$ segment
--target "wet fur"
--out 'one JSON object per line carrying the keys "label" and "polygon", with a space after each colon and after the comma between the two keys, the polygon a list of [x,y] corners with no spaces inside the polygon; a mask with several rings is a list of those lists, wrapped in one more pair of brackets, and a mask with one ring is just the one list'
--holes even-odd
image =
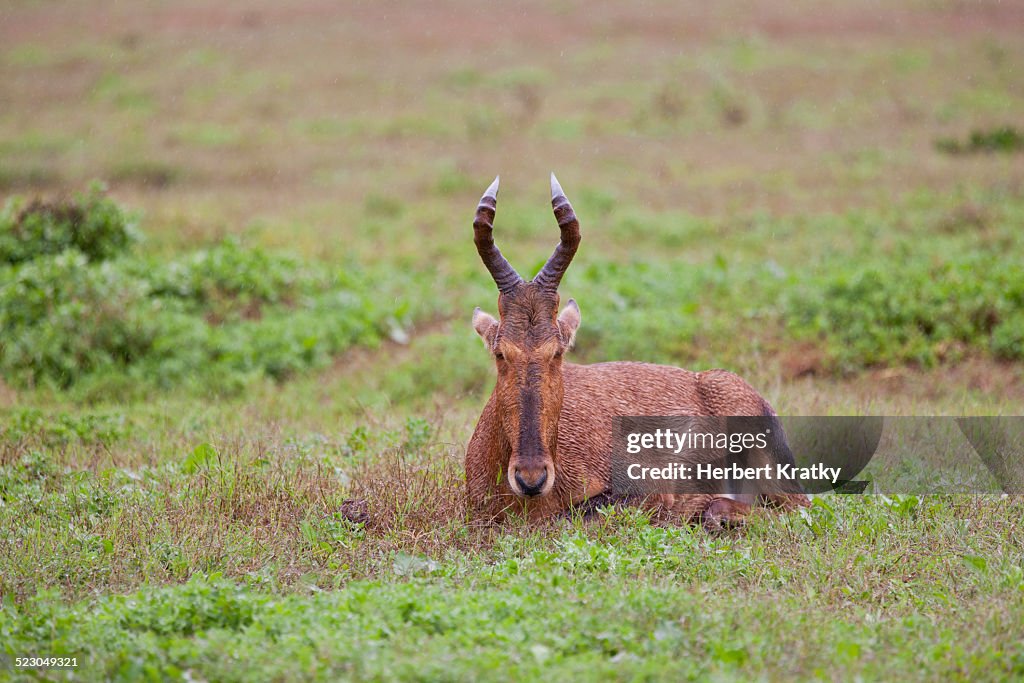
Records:
{"label": "wet fur", "polygon": [[[511,512],[534,519],[553,516],[589,499],[599,500],[610,494],[612,417],[619,415],[684,416],[754,416],[775,415],[768,403],[741,378],[722,369],[696,373],[679,368],[636,362],[612,362],[592,365],[563,364],[561,370],[564,393],[557,423],[554,453],[555,482],[549,495],[526,499],[513,493],[505,475],[513,448],[500,426],[497,389],[486,405],[468,447],[466,459],[467,486],[471,511],[476,516],[498,521]],[[649,498],[644,504],[675,513],[685,522],[698,522],[715,500],[724,498],[717,495],[662,495]],[[772,498],[774,502],[784,507],[806,504],[806,498],[799,494]],[[730,516],[743,516],[747,504],[737,501]],[[775,456],[791,460],[789,450]]]}

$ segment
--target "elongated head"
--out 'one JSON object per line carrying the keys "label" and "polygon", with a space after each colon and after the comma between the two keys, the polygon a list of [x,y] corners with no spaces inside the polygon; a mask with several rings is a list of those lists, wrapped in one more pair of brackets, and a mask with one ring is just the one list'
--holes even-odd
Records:
{"label": "elongated head", "polygon": [[555,470],[558,424],[564,393],[562,370],[562,356],[571,346],[580,321],[580,310],[572,298],[560,313],[558,286],[579,245],[580,237],[579,223],[553,173],[551,177],[552,204],[562,236],[551,257],[531,281],[524,281],[497,249],[492,236],[498,188],[498,178],[485,192],[478,207],[474,227],[476,248],[499,289],[497,319],[477,308],[473,316],[473,326],[494,358],[497,371],[494,399],[502,431],[512,450],[506,473],[510,489],[519,496],[535,496],[548,494],[555,484]]}

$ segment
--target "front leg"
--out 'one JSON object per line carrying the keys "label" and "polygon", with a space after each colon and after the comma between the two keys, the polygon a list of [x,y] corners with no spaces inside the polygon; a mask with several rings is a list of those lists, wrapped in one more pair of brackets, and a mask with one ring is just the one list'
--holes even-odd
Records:
{"label": "front leg", "polygon": [[743,525],[747,516],[751,511],[751,505],[728,497],[720,496],[714,498],[701,513],[699,521],[707,532],[716,532],[738,527]]}
{"label": "front leg", "polygon": [[751,504],[722,494],[661,494],[650,499],[649,503],[661,511],[666,512],[688,524],[700,524],[706,531],[719,531],[740,526],[751,511]]}

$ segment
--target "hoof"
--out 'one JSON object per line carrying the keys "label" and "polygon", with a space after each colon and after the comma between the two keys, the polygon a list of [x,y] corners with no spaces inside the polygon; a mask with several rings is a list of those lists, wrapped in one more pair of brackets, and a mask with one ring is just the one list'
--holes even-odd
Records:
{"label": "hoof", "polygon": [[709,532],[717,532],[742,526],[744,519],[750,510],[750,505],[727,498],[716,498],[705,508],[700,517],[701,523],[704,529]]}

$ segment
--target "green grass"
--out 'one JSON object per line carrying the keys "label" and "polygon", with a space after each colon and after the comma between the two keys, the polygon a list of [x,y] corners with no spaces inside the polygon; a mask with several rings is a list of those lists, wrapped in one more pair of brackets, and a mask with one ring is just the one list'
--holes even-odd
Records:
{"label": "green grass", "polygon": [[[1024,677],[1021,500],[995,496],[827,496],[803,514],[756,516],[745,529],[721,535],[651,522],[635,511],[606,511],[594,519],[478,528],[465,519],[462,455],[495,373],[468,320],[475,305],[495,313],[495,291],[472,246],[472,213],[481,192],[498,172],[503,177],[495,234],[503,253],[529,277],[556,243],[545,178],[555,169],[583,222],[583,243],[560,291],[580,303],[582,323],[572,361],[632,359],[738,371],[788,415],[1008,415],[1024,407],[1024,294],[1017,272],[1024,257],[1024,157],[1017,153],[1024,101],[1017,83],[1024,53],[1011,9],[995,5],[964,18],[941,3],[841,3],[827,10],[724,2],[709,10],[665,2],[640,12],[610,4],[480,8],[463,0],[423,4],[404,14],[313,6],[287,10],[229,3],[215,13],[164,1],[137,11],[89,0],[83,5],[24,2],[5,11],[0,76],[0,347],[0,657],[77,655],[79,680],[505,680],[856,679],[1003,680]],[[0,660],[0,678],[61,679],[64,673],[14,671]],[[83,192],[98,177],[110,189]],[[914,468],[885,474],[921,478]]]}
{"label": "green grass", "polygon": [[[471,551],[434,559],[398,551],[384,557],[377,578],[352,582],[335,592],[324,566],[335,553],[325,550],[292,590],[282,596],[258,570],[239,583],[198,573],[179,586],[69,603],[49,591],[0,613],[0,626],[10,651],[38,651],[81,658],[81,676],[123,679],[179,677],[188,671],[216,680],[334,678],[338,677],[467,680],[521,680],[524,676],[672,680],[714,677],[906,677],[937,679],[1010,678],[1024,674],[1024,652],[1016,632],[1024,613],[1024,574],[1020,565],[1019,506],[955,499],[827,499],[818,500],[803,518],[758,518],[741,535],[713,538],[695,530],[652,526],[642,515],[616,513],[584,527],[567,521],[542,531],[522,531]],[[333,547],[356,543],[368,533],[342,528],[333,534]],[[985,533],[970,535],[961,514],[967,511]]]}

